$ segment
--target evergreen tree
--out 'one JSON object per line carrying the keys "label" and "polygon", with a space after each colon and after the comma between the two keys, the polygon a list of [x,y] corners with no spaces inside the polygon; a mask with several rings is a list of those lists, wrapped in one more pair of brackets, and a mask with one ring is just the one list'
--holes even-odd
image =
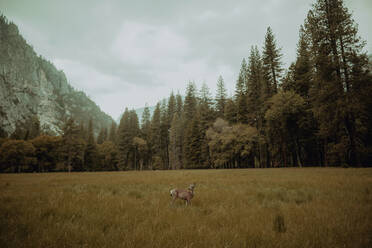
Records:
{"label": "evergreen tree", "polygon": [[302,167],[302,163],[299,144],[301,122],[306,113],[306,102],[301,96],[292,91],[285,91],[287,92],[280,91],[279,93],[270,98],[268,102],[269,108],[265,114],[265,118],[267,121],[267,134],[270,146],[270,151],[272,155],[272,160],[275,165],[279,165],[288,166],[288,164],[294,165],[298,164]]}
{"label": "evergreen tree", "polygon": [[[186,89],[186,95],[184,105],[184,117],[185,115],[184,122],[184,126],[185,134],[184,132],[183,156],[184,160],[183,165],[184,163],[185,168],[190,168],[190,166],[196,166],[192,164],[194,162],[190,156],[192,151],[192,146],[193,132],[194,130],[192,126],[194,124],[193,121],[197,114],[197,106],[198,102],[196,94],[197,91],[195,83],[191,82],[189,82]],[[195,120],[198,125],[198,121]],[[195,129],[195,124],[194,127]]]}
{"label": "evergreen tree", "polygon": [[149,108],[147,104],[146,104],[142,115],[141,122],[141,136],[140,136],[146,143],[146,149],[143,151],[147,153],[143,155],[143,166],[146,167],[150,164],[151,158],[151,117]]}
{"label": "evergreen tree", "polygon": [[109,133],[108,140],[112,142],[114,144],[116,144],[117,129],[117,125],[113,120],[111,126]]}
{"label": "evergreen tree", "polygon": [[182,96],[178,93],[176,96],[176,112],[180,117],[183,112],[183,101]]}
{"label": "evergreen tree", "polygon": [[[144,168],[144,161],[146,157],[147,151],[147,144],[145,140],[137,136],[133,138],[134,154],[134,161],[136,161],[134,165],[134,169],[137,170],[143,170]],[[137,162],[138,160],[138,164]]]}
{"label": "evergreen tree", "polygon": [[264,77],[266,84],[265,83],[267,97],[270,97],[277,92],[278,88],[279,81],[281,77],[282,68],[281,66],[282,64],[280,60],[282,56],[281,49],[277,48],[275,38],[270,27],[268,27],[266,33],[262,59],[263,61]]}
{"label": "evergreen tree", "polygon": [[120,122],[118,130],[118,149],[119,155],[118,157],[119,161],[118,163],[119,169],[124,170],[134,169],[137,168],[138,162],[138,158],[136,153],[136,149],[134,141],[134,138],[140,136],[139,122],[138,117],[135,111],[133,110],[130,111],[126,108]]}
{"label": "evergreen tree", "polygon": [[247,77],[248,79],[247,65],[245,59],[243,59],[241,67],[240,72],[236,85],[235,93],[236,109],[236,114],[237,122],[243,123],[247,123],[248,112],[247,105]]}
{"label": "evergreen tree", "polygon": [[197,91],[195,83],[191,82],[189,82],[186,89],[186,95],[184,104],[185,120],[187,122],[191,120],[192,120],[196,113],[197,104],[197,100],[196,93]]}
{"label": "evergreen tree", "polygon": [[97,146],[98,153],[100,160],[100,165],[102,170],[109,171],[117,171],[118,169],[118,151],[116,145],[110,141],[106,141],[101,144]]}
{"label": "evergreen tree", "polygon": [[221,75],[220,75],[217,82],[217,90],[215,99],[217,115],[220,117],[222,117],[224,116],[224,112],[227,99],[227,91],[225,87],[224,81]]}
{"label": "evergreen tree", "polygon": [[98,162],[97,149],[94,134],[93,128],[94,130],[92,118],[89,120],[88,131],[88,138],[85,153],[85,168],[83,169],[90,171],[94,171],[98,169]]}
{"label": "evergreen tree", "polygon": [[61,136],[54,136],[42,135],[35,138],[31,141],[35,149],[35,156],[37,159],[36,170],[34,171],[41,172],[49,172],[54,170],[60,158],[59,153],[62,140]]}
{"label": "evergreen tree", "polygon": [[152,158],[150,166],[152,169],[161,168],[162,163],[161,158],[161,112],[160,103],[157,103],[151,121],[151,135],[150,140],[151,158]]}
{"label": "evergreen tree", "polygon": [[78,135],[80,139],[87,141],[88,136],[87,134],[87,130],[85,128],[84,123],[82,120],[79,124],[78,129]]}
{"label": "evergreen tree", "polygon": [[364,142],[358,137],[363,137],[364,133],[363,129],[358,128],[358,123],[364,123],[359,126],[364,126],[365,115],[363,102],[360,98],[364,91],[368,91],[371,82],[367,80],[368,60],[362,50],[364,45],[357,33],[357,27],[342,0],[318,0],[309,11],[305,25],[306,32],[309,36],[312,59],[315,68],[314,79],[310,94],[314,114],[319,124],[318,136],[322,142],[321,155],[323,164],[346,164],[354,166],[360,163],[360,151],[365,148]]}
{"label": "evergreen tree", "polygon": [[172,91],[170,96],[168,100],[168,104],[167,107],[168,107],[167,112],[167,124],[169,130],[171,123],[173,119],[174,114],[176,113],[177,109],[176,97],[174,95],[173,91]]}
{"label": "evergreen tree", "polygon": [[262,95],[263,74],[262,63],[259,52],[257,46],[251,48],[248,67],[248,79],[247,96],[248,102],[247,106],[248,110],[248,123],[253,126],[257,128],[257,129],[262,128],[262,121],[261,121],[263,117],[262,112],[262,106],[263,102]]}
{"label": "evergreen tree", "polygon": [[184,148],[184,162],[185,168],[200,168],[202,167],[201,160],[202,139],[200,131],[200,119],[199,115],[195,115],[193,119],[189,122],[185,131]]}
{"label": "evergreen tree", "polygon": [[309,41],[302,25],[300,28],[300,38],[297,47],[297,56],[296,61],[294,65],[293,72],[293,84],[288,87],[293,90],[298,94],[302,96],[306,101],[309,101],[309,91],[312,81],[312,68],[310,52],[309,47]]}
{"label": "evergreen tree", "polygon": [[105,140],[106,142],[107,136],[107,128],[103,128],[103,126],[100,130],[100,131],[97,138],[97,144],[102,144]]}
{"label": "evergreen tree", "polygon": [[224,118],[230,123],[236,123],[237,119],[236,114],[236,107],[234,101],[230,98],[228,98],[226,102],[224,113]]}
{"label": "evergreen tree", "polygon": [[181,117],[180,118],[178,114],[175,114],[173,118],[171,125],[169,137],[169,154],[170,168],[173,169],[179,169],[183,168],[183,121]]}
{"label": "evergreen tree", "polygon": [[168,112],[169,108],[167,108],[166,100],[163,100],[161,105],[161,109],[160,132],[160,154],[162,163],[161,168],[164,169],[169,169],[169,153],[168,155],[169,147],[168,149],[169,143],[169,132],[170,124],[168,121],[171,114]]}
{"label": "evergreen tree", "polygon": [[200,155],[200,166],[204,168],[209,167],[210,163],[210,158],[209,154],[208,142],[205,135],[208,128],[212,125],[215,118],[215,112],[213,108],[213,104],[211,94],[207,85],[204,82],[200,91],[200,102],[198,106],[198,114],[200,122],[199,129],[199,134],[201,145],[200,143],[201,148]]}
{"label": "evergreen tree", "polygon": [[132,141],[130,131],[130,122],[129,118],[130,118],[129,110],[126,108],[122,116],[117,132],[117,140],[119,156],[118,157],[118,164],[119,170],[122,170],[129,169],[128,166],[129,155],[130,145]]}
{"label": "evergreen tree", "polygon": [[141,128],[144,128],[150,125],[151,120],[151,116],[149,108],[147,103],[146,102],[144,110],[142,114],[141,121]]}
{"label": "evergreen tree", "polygon": [[32,171],[32,167],[36,164],[35,155],[35,149],[32,143],[28,141],[20,140],[8,140],[3,143],[0,148],[0,166],[1,164],[0,171],[3,172],[27,172]]}
{"label": "evergreen tree", "polygon": [[65,167],[69,172],[72,170],[82,170],[84,163],[84,157],[86,142],[80,138],[80,132],[79,128],[75,122],[73,118],[69,118],[66,122],[63,128],[61,154],[65,163]]}

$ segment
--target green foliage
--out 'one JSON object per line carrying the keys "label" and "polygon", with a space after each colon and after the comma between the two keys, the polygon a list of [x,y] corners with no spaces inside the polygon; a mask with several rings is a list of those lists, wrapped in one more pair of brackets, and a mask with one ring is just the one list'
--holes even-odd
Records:
{"label": "green foliage", "polygon": [[108,139],[108,135],[107,128],[101,128],[101,129],[98,135],[97,140],[97,144],[101,144]]}
{"label": "green foliage", "polygon": [[86,145],[86,141],[81,138],[80,130],[73,118],[69,118],[66,122],[63,129],[62,142],[60,153],[63,161],[62,168],[57,168],[60,169],[69,171],[73,170],[82,171],[84,166],[84,156]]}
{"label": "green foliage", "polygon": [[230,123],[235,123],[237,122],[236,111],[236,106],[233,100],[229,98],[230,99],[227,99],[224,112],[224,119],[225,119]]}
{"label": "green foliage", "polygon": [[248,76],[248,72],[247,65],[245,59],[243,59],[241,67],[240,72],[236,85],[235,93],[236,109],[236,116],[237,122],[243,123],[247,123],[248,119],[247,120],[248,115],[247,108],[247,94]]}
{"label": "green foliage", "polygon": [[108,138],[108,140],[115,144],[116,144],[117,126],[115,122],[113,120],[112,122]]}
{"label": "green foliage", "polygon": [[171,125],[170,131],[169,158],[171,169],[179,169],[183,168],[183,122],[182,117],[178,116],[178,114],[175,114],[173,118]]}
{"label": "green foliage", "polygon": [[285,166],[288,166],[287,159],[287,152],[292,149],[298,152],[298,142],[300,134],[301,122],[304,116],[306,116],[306,109],[305,100],[299,95],[291,91],[280,92],[268,100],[269,107],[265,115],[265,118],[267,122],[267,132],[270,142],[272,156],[281,158],[274,160],[279,161]]}
{"label": "green foliage", "polygon": [[[318,0],[309,12],[305,24],[305,31],[309,39],[309,46],[311,57],[315,71],[313,75],[314,81],[310,89],[310,94],[313,113],[319,125],[318,137],[321,143],[320,148],[322,152],[322,164],[327,165],[336,162],[345,163],[353,166],[360,165],[361,153],[369,144],[364,142],[361,138],[365,135],[364,130],[359,127],[367,125],[364,109],[367,107],[363,98],[364,92],[370,92],[371,79],[366,77],[368,69],[368,61],[362,49],[365,44],[357,34],[357,27],[348,10],[342,0],[332,0],[328,1]],[[330,154],[337,154],[337,161],[328,160]]]}
{"label": "green foliage", "polygon": [[244,124],[238,124],[231,126],[227,122],[222,119],[218,118],[210,129],[208,129],[207,134],[212,159],[213,159],[215,166],[225,168],[238,167],[253,167],[253,164],[245,164],[253,159],[251,159],[253,149],[257,142],[258,134],[257,129],[248,125]]}
{"label": "green foliage", "polygon": [[227,97],[227,90],[226,90],[224,81],[221,75],[220,75],[217,82],[217,90],[215,98],[216,107],[216,111],[219,117],[223,117],[224,115],[225,108]]}
{"label": "green foliage", "polygon": [[133,138],[139,136],[140,131],[139,126],[139,121],[136,112],[133,110],[130,111],[126,109],[120,121],[118,132],[118,138],[119,162],[119,169],[121,170],[134,169],[137,162],[135,158],[135,148],[133,144]]}
{"label": "green foliage", "polygon": [[35,156],[37,159],[37,171],[40,172],[49,172],[54,170],[56,165],[60,160],[60,149],[62,142],[62,138],[53,136],[42,135],[37,137],[32,140],[31,141],[35,149]]}
{"label": "green foliage", "polygon": [[36,163],[35,154],[35,148],[32,143],[27,141],[21,140],[8,140],[3,143],[0,148],[0,152],[1,170],[3,172],[23,172],[32,171],[33,167]]}
{"label": "green foliage", "polygon": [[193,119],[191,121],[186,128],[185,134],[184,145],[184,163],[186,168],[201,168],[202,166],[202,138],[200,126],[200,119],[199,115],[195,115]]}
{"label": "green foliage", "polygon": [[267,32],[265,37],[265,41],[262,58],[263,60],[264,78],[266,82],[265,86],[266,88],[266,94],[269,96],[276,93],[278,88],[278,83],[280,79],[282,70],[283,70],[281,66],[282,64],[280,60],[282,56],[280,49],[277,47],[274,35],[270,27],[268,27]]}
{"label": "green foliage", "polygon": [[197,92],[196,86],[194,82],[189,82],[186,89],[186,95],[184,105],[185,120],[188,121],[192,120],[196,113],[197,105],[196,91]]}
{"label": "green foliage", "polygon": [[95,139],[93,131],[93,121],[91,120],[89,121],[88,132],[88,138],[85,151],[84,162],[84,169],[88,171],[93,171],[97,170],[99,166],[98,164],[98,160],[97,156],[98,154]]}
{"label": "green foliage", "polygon": [[99,162],[99,170],[110,171],[117,171],[118,169],[118,150],[116,146],[113,142],[109,141],[104,141],[102,144],[98,144],[97,147],[98,156],[100,161]]}

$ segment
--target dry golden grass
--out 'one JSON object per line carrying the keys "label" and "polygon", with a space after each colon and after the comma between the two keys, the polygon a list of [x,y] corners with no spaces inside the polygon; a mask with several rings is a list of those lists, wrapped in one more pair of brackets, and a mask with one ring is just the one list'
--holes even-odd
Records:
{"label": "dry golden grass", "polygon": [[[311,168],[307,169],[270,169],[159,171],[96,173],[5,174],[0,175],[0,247],[372,247],[372,169],[360,169]],[[174,187],[186,187],[193,182],[197,183],[192,206],[187,207],[180,200],[172,207],[169,190]]]}

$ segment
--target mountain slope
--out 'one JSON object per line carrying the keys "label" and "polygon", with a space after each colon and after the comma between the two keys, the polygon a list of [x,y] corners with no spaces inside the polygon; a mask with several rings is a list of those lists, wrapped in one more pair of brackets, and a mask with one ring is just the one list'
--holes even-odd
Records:
{"label": "mountain slope", "polygon": [[82,122],[87,123],[91,117],[95,126],[96,134],[101,127],[109,127],[113,119],[109,116],[100,110],[98,106],[82,92],[76,91],[67,81],[65,74],[61,71],[57,70],[54,65],[36,54],[31,46],[27,44],[23,38],[19,33],[17,26],[13,23],[9,23],[4,16],[0,16],[0,128],[8,134],[14,132],[17,125],[24,124],[34,116],[38,117],[42,131],[55,135],[60,133],[66,118],[72,117],[80,123]]}

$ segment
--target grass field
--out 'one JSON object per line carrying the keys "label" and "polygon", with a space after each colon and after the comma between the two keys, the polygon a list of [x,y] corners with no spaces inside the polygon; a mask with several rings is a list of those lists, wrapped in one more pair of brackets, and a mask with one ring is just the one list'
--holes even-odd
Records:
{"label": "grass field", "polygon": [[[94,173],[0,174],[0,247],[372,247],[372,169],[305,168],[307,169],[261,169],[227,170],[158,171]],[[191,206],[186,207],[184,202],[178,201],[172,206],[169,190],[174,187],[187,187],[192,182],[196,182],[195,195]]]}

